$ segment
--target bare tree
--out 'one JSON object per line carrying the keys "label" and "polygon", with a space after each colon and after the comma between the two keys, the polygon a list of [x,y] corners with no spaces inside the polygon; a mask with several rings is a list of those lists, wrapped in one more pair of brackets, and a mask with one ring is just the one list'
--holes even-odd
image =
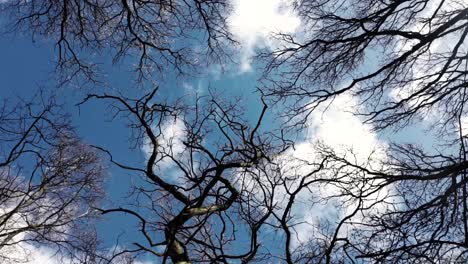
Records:
{"label": "bare tree", "polygon": [[0,11],[7,19],[7,31],[31,33],[34,39],[53,40],[58,51],[57,65],[65,82],[79,78],[93,82],[99,81],[99,64],[106,61],[100,61],[96,54],[111,53],[114,63],[125,58],[136,64],[135,69],[140,79],[156,72],[167,73],[163,70],[168,66],[182,73],[193,73],[199,65],[224,59],[226,46],[223,42],[235,43],[230,34],[226,22],[226,17],[229,7],[226,1],[211,0],[207,1],[192,0],[188,1],[143,1],[139,0],[111,1],[106,0],[64,1],[5,1],[0,4]]}
{"label": "bare tree", "polygon": [[414,122],[424,120],[439,130],[441,150],[430,153],[415,145],[393,144],[377,166],[367,160],[360,160],[352,155],[345,156],[323,146],[317,151],[328,160],[323,173],[315,173],[313,179],[320,184],[324,183],[338,191],[323,196],[324,200],[332,201],[338,197],[342,215],[321,222],[323,233],[314,236],[308,246],[297,255],[308,262],[341,263],[378,262],[383,263],[466,263],[467,246],[466,145],[466,98],[467,54],[466,37],[468,30],[467,4],[463,1],[333,1],[297,1],[295,8],[303,23],[303,31],[296,36],[279,33],[274,36],[285,44],[282,48],[260,55],[268,62],[264,77],[265,86],[263,90],[276,101],[286,102],[291,109],[285,113],[292,120],[290,128],[307,125],[308,117],[318,106],[344,94],[353,95],[359,102],[355,112],[378,131],[390,128],[404,129]]}
{"label": "bare tree", "polygon": [[[193,107],[178,107],[177,103],[172,104],[160,103],[155,100],[156,90],[138,99],[131,99],[123,96],[90,94],[85,100],[97,99],[110,101],[118,114],[128,118],[136,141],[148,154],[145,166],[134,167],[114,160],[109,150],[100,149],[108,154],[115,165],[139,177],[133,191],[134,203],[128,207],[106,208],[100,209],[102,214],[126,213],[133,216],[140,222],[139,229],[146,244],[136,242],[123,252],[146,252],[165,262],[170,259],[174,263],[194,263],[199,262],[228,263],[235,260],[241,260],[246,263],[251,261],[264,259],[271,254],[265,246],[262,250],[260,240],[261,232],[272,213],[274,203],[271,188],[280,185],[268,177],[262,176],[271,171],[274,164],[271,157],[286,150],[289,145],[288,141],[273,133],[262,132],[261,125],[268,109],[265,104],[257,120],[252,122],[242,119],[242,110],[238,101],[231,102],[212,96],[197,99]],[[170,131],[176,129],[167,125],[177,123],[179,136],[173,137]],[[252,186],[260,186],[261,190]]]}
{"label": "bare tree", "polygon": [[[465,117],[467,58],[468,9],[466,1],[406,0],[399,1],[305,0],[296,2],[295,8],[302,21],[303,30],[297,36],[281,33],[274,35],[282,44],[279,49],[259,55],[266,61],[262,102],[263,106],[256,121],[247,120],[240,100],[228,100],[212,95],[196,99],[194,104],[184,101],[156,100],[157,89],[137,99],[112,94],[89,94],[84,101],[103,100],[110,102],[115,112],[114,119],[125,118],[132,130],[134,142],[147,153],[143,166],[115,160],[111,150],[95,147],[109,156],[112,163],[135,177],[130,200],[120,206],[103,208],[93,204],[96,176],[100,171],[95,153],[78,141],[66,123],[47,107],[37,116],[29,105],[16,108],[31,112],[4,112],[0,129],[5,131],[3,162],[6,204],[16,202],[25,213],[5,214],[4,244],[46,240],[60,246],[73,242],[58,239],[68,233],[59,227],[78,225],[90,203],[101,215],[128,214],[139,222],[138,230],[144,242],[137,240],[105,260],[116,263],[119,256],[145,253],[166,262],[181,263],[203,262],[218,263],[239,262],[243,263],[275,261],[289,263],[463,263],[467,261],[468,233],[467,176]],[[225,1],[51,1],[10,1],[0,4],[4,13],[9,15],[11,29],[23,29],[43,38],[53,37],[59,50],[59,67],[71,71],[71,79],[83,73],[86,80],[95,81],[92,51],[111,50],[114,60],[137,58],[137,70],[142,76],[155,70],[160,71],[169,63],[182,72],[186,66],[199,65],[200,55],[189,40],[207,42],[201,50],[219,58],[224,55],[223,42],[232,40],[226,26],[225,16],[229,6]],[[294,157],[290,147],[294,145],[281,129],[267,132],[262,125],[268,118],[266,98],[286,103],[287,128],[298,133],[316,107],[347,93],[358,99],[359,108],[354,112],[379,131],[390,128],[401,129],[418,120],[428,119],[441,135],[442,150],[432,154],[415,145],[395,144],[384,150],[385,156],[362,158],[351,151],[344,154],[319,143],[312,157]],[[304,219],[305,212],[319,214],[323,204],[337,208],[325,217]],[[34,166],[27,167],[29,179],[13,165],[31,155]],[[22,227],[10,224],[15,214],[26,220],[25,236],[15,235]],[[28,218],[33,201],[42,201],[47,211],[34,212],[34,221]],[[61,201],[50,205],[46,202],[55,199]]]}
{"label": "bare tree", "polygon": [[[443,125],[457,124],[459,114],[466,114],[464,110],[467,67],[466,53],[467,17],[467,7],[465,1],[360,1],[335,0],[331,1],[298,1],[296,9],[303,22],[303,31],[297,36],[278,33],[276,37],[284,43],[284,47],[263,55],[270,60],[266,69],[267,91],[279,100],[287,98],[292,99],[294,111],[293,115],[310,113],[320,103],[344,93],[355,95],[365,107],[360,114],[378,130],[392,126],[402,127],[415,119],[420,119],[436,110],[440,117],[438,122]],[[275,78],[276,74],[281,74],[282,78]]]}
{"label": "bare tree", "polygon": [[86,263],[95,258],[97,243],[94,228],[91,224],[93,217],[91,208],[102,196],[101,186],[103,169],[98,155],[88,146],[80,142],[58,104],[51,98],[44,99],[40,93],[33,104],[20,100],[14,104],[4,101],[0,110],[0,128],[1,132],[0,145],[0,258],[3,263],[23,262],[29,258],[29,253],[34,247],[47,246],[52,250],[60,251],[62,256]]}
{"label": "bare tree", "polygon": [[302,256],[309,261],[320,263],[353,263],[357,262],[402,263],[410,261],[418,263],[462,263],[466,261],[466,234],[467,200],[466,191],[465,162],[459,160],[457,156],[448,156],[441,154],[431,155],[412,145],[393,145],[388,152],[389,156],[380,166],[350,157],[344,157],[325,147],[321,151],[328,161],[325,174],[315,174],[314,181],[323,182],[336,188],[334,192],[322,196],[324,200],[337,198],[342,202],[338,205],[344,213],[334,219],[327,219],[322,236],[313,236],[316,240],[309,244],[305,252],[311,248],[315,256],[302,252]]}

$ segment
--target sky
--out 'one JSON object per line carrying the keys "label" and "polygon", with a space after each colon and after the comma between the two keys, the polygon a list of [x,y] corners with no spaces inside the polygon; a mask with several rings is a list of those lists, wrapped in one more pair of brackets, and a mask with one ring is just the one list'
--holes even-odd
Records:
{"label": "sky", "polygon": [[[300,29],[301,21],[282,0],[233,0],[234,10],[227,20],[232,31],[241,43],[240,51],[236,55],[235,62],[227,72],[221,73],[217,67],[210,68],[204,76],[175,81],[175,76],[168,76],[169,81],[164,83],[162,89],[163,96],[173,97],[207,93],[208,86],[228,94],[241,95],[248,106],[248,115],[252,118],[258,115],[261,106],[255,101],[259,98],[255,93],[259,73],[252,58],[259,48],[273,49],[281,44],[269,38],[272,31],[294,33]],[[345,149],[353,148],[358,154],[365,157],[375,150],[384,150],[390,140],[403,140],[431,146],[430,134],[424,133],[422,126],[394,134],[376,134],[368,124],[363,124],[361,120],[348,112],[349,108],[355,106],[356,100],[348,94],[334,101],[326,112],[320,111],[314,113],[309,121],[309,129],[303,134],[303,141],[297,143],[296,149],[287,154],[307,159],[314,159],[313,146],[320,140],[333,147]],[[53,70],[56,51],[52,43],[42,42],[32,42],[30,37],[25,35],[18,35],[14,37],[0,38],[0,97],[11,97],[15,95],[29,97],[35,87],[53,87]],[[142,163],[147,157],[147,148],[129,150],[129,131],[123,122],[109,122],[110,115],[106,106],[100,103],[92,102],[78,108],[72,103],[67,104],[67,110],[71,112],[73,122],[84,141],[111,149],[117,160],[124,160],[128,163]],[[107,184],[110,200],[118,203],[127,192],[131,178],[124,172],[111,167]],[[107,238],[129,229],[136,223],[132,218],[123,216],[118,218],[108,218],[99,225],[100,234],[110,248],[115,240]],[[110,86],[118,90],[127,90],[130,94],[139,92],[126,88],[134,86],[125,68],[108,66]],[[300,205],[295,208],[298,221],[302,218],[314,221],[329,214],[336,214],[332,205],[322,205],[305,211]],[[59,87],[56,92],[68,102],[80,102],[81,94],[66,87]],[[35,258],[44,263],[54,263],[49,248],[30,248]],[[179,122],[165,124],[168,138],[177,140],[184,137]],[[308,225],[298,225],[299,235],[294,243],[298,244],[305,241],[310,230]]]}

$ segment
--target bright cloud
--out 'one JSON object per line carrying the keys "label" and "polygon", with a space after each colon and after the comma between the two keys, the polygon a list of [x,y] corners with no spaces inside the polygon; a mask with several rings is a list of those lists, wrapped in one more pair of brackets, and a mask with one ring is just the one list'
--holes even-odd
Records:
{"label": "bright cloud", "polygon": [[[159,153],[156,160],[156,169],[162,172],[162,177],[168,180],[178,180],[171,177],[170,169],[172,168],[174,164],[170,158],[165,155],[169,155],[175,157],[182,157],[185,148],[182,141],[186,138],[185,125],[183,119],[179,118],[174,119],[170,119],[163,122],[160,129],[153,127],[154,132],[160,131],[161,135],[159,136],[158,141],[159,146],[158,153]],[[149,158],[153,150],[153,146],[149,139],[146,139],[142,147],[142,151],[147,160]],[[163,156],[160,155],[164,152]]]}
{"label": "bright cloud", "polygon": [[[9,259],[2,259],[2,263],[7,264],[69,264],[79,264],[83,263],[80,259],[72,259],[57,253],[57,251],[51,248],[42,246],[43,247],[36,247],[27,243],[22,243],[19,245],[15,245],[10,251]],[[156,262],[142,261],[133,261],[132,264],[156,264]],[[116,263],[131,263],[127,261],[125,261],[122,256],[122,260],[116,259]]]}
{"label": "bright cloud", "polygon": [[[415,80],[403,86],[396,87],[389,91],[389,96],[392,101],[397,102],[403,100],[408,107],[411,108],[426,104],[431,101],[430,98],[436,98],[431,94],[424,96],[411,96],[420,92],[427,85],[439,78],[439,74],[445,66],[445,62],[441,64],[440,54],[451,54],[455,46],[459,39],[459,35],[455,33],[443,35],[445,37],[436,39],[430,43],[427,51],[418,55],[418,60],[411,64],[411,72],[413,75],[412,79]],[[426,22],[430,19],[436,11],[440,14],[453,12],[457,8],[451,4],[441,5],[436,1],[429,1],[423,10],[417,14],[414,21],[415,23],[409,27],[408,32],[418,32],[421,34],[428,34],[434,29],[429,26],[431,23]],[[426,123],[425,125],[436,123],[440,120],[441,112],[446,110],[439,106],[418,112]],[[417,39],[411,40],[400,41],[396,43],[395,52],[401,55],[413,49],[419,42]],[[462,54],[468,50],[468,46],[466,41],[460,45],[458,53]],[[440,79],[439,82],[444,82],[453,77],[451,74],[447,74]],[[386,63],[385,59],[382,63]]]}
{"label": "bright cloud", "polygon": [[[69,259],[64,258],[58,255],[56,251],[51,248],[45,246],[37,247],[27,242],[26,242],[28,233],[24,231],[25,232],[19,232],[13,236],[2,236],[0,250],[0,260],[2,263],[11,264],[21,263],[26,264],[54,264],[65,263],[67,264],[76,263]],[[31,210],[27,210],[27,212],[20,211],[14,214],[10,217],[7,220],[2,226],[0,231],[0,235],[8,233],[12,233],[28,226],[27,221],[31,221],[38,212]],[[20,198],[11,201],[11,204],[3,204],[3,207],[0,207],[0,218],[11,213],[16,207],[15,203],[19,202]],[[67,232],[65,225],[63,232]]]}
{"label": "bright cloud", "polygon": [[16,245],[12,251],[12,254],[10,255],[11,259],[5,261],[6,264],[14,264],[18,263],[27,264],[77,264],[80,262],[61,256],[53,249],[46,247],[35,247],[31,245],[26,243],[22,243],[21,245]]}
{"label": "bright cloud", "polygon": [[315,111],[310,115],[310,131],[308,135],[310,141],[316,141],[321,140],[327,145],[337,150],[347,150],[352,149],[354,153],[361,159],[365,159],[376,151],[380,151],[380,156],[385,154],[381,151],[385,149],[383,142],[378,139],[376,134],[372,130],[372,126],[368,124],[364,124],[358,117],[352,114],[354,108],[358,105],[358,101],[353,97],[345,94],[338,97],[329,105],[323,104]]}
{"label": "bright cloud", "polygon": [[236,37],[240,40],[242,47],[240,62],[240,72],[246,72],[251,70],[251,58],[254,54],[255,48],[260,48],[265,47],[272,48],[279,44],[269,37],[272,32],[292,33],[296,31],[300,25],[300,21],[299,17],[295,15],[287,0],[234,0],[234,10],[228,20],[231,30]]}
{"label": "bright cloud", "polygon": [[181,154],[184,150],[184,146],[182,142],[186,138],[185,131],[185,127],[184,123],[181,118],[177,118],[168,121],[164,123],[161,129],[162,133],[162,140],[160,143],[161,146],[166,152],[171,153],[176,156]]}
{"label": "bright cloud", "polygon": [[[313,112],[308,120],[309,131],[307,132],[303,141],[296,144],[294,149],[276,158],[275,163],[279,164],[281,174],[277,176],[273,170],[269,175],[259,174],[272,180],[276,177],[281,177],[287,182],[283,185],[276,186],[273,204],[277,205],[274,213],[281,216],[290,198],[288,192],[294,192],[300,180],[306,175],[317,168],[316,164],[321,161],[317,149],[317,143],[324,144],[333,149],[339,155],[347,155],[350,151],[360,160],[367,160],[370,156],[377,160],[385,159],[386,143],[378,138],[371,125],[365,124],[357,117],[352,114],[352,110],[356,110],[357,99],[348,95],[342,95],[328,105],[323,104]],[[292,234],[291,249],[296,249],[314,239],[325,239],[321,224],[327,221],[333,225],[334,221],[340,219],[355,209],[357,204],[348,201],[348,207],[344,211],[337,205],[343,202],[341,198],[323,199],[340,193],[339,188],[325,184],[313,184],[301,190],[296,196],[294,204],[289,214],[294,218],[287,224],[296,231]],[[260,201],[263,194],[259,189],[260,185],[248,179],[241,178],[244,187],[257,194]],[[386,195],[389,190],[383,190],[368,200],[373,200]],[[340,233],[350,231],[349,226],[344,226],[340,229]],[[319,177],[326,176],[329,171],[323,171]],[[362,216],[357,215],[353,220]],[[307,180],[312,180],[314,176],[312,176]]]}
{"label": "bright cloud", "polygon": [[[296,145],[295,151],[286,154],[284,158],[293,157],[298,160],[302,160],[313,163],[318,161],[316,146],[319,142],[326,145],[334,150],[338,155],[345,155],[352,150],[353,154],[360,160],[366,160],[371,156],[378,161],[385,158],[386,143],[379,139],[372,129],[372,126],[365,124],[357,117],[351,113],[357,104],[357,99],[348,95],[343,95],[335,99],[330,105],[323,104],[311,114],[309,121],[309,130],[304,141]],[[319,186],[315,185],[311,187],[311,191],[305,190],[301,191],[297,197],[295,205],[292,210],[292,215],[296,216],[294,223],[298,223],[295,227],[297,234],[293,236],[292,247],[295,248],[308,241],[314,236],[320,236],[320,230],[317,229],[321,220],[337,219],[341,216],[347,214],[357,206],[350,204],[348,212],[342,212],[337,208],[335,203],[341,201],[338,199],[332,199],[325,202],[315,203],[311,205],[312,200],[317,201],[322,197],[330,196],[340,193],[336,187],[325,185]],[[299,170],[294,172],[300,175],[304,175],[315,168],[308,166],[303,166]],[[291,171],[298,167],[294,162],[286,161],[284,171]],[[375,199],[387,194],[387,189],[382,192],[375,195]]]}

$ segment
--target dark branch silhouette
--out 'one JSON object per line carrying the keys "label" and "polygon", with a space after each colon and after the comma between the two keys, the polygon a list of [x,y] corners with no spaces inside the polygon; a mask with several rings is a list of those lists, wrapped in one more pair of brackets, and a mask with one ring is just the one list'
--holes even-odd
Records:
{"label": "dark branch silhouette", "polygon": [[91,147],[81,143],[69,123],[67,116],[63,114],[63,109],[51,98],[47,98],[42,92],[35,97],[34,103],[19,99],[14,105],[5,99],[0,109],[0,232],[0,260],[5,263],[21,263],[29,259],[29,252],[32,247],[45,246],[60,253],[61,257],[68,257],[79,263],[87,263],[98,258],[98,243],[94,229],[91,224],[96,215],[92,209],[93,205],[97,205],[103,194],[101,187],[103,167],[97,154]]}

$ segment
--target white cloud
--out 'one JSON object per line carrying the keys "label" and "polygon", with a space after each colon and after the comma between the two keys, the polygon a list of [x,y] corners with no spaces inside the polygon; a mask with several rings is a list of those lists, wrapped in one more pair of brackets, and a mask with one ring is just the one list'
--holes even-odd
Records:
{"label": "white cloud", "polygon": [[[29,232],[23,231],[24,232],[19,232],[13,236],[0,239],[0,259],[1,263],[10,264],[22,263],[23,264],[72,264],[79,263],[79,261],[62,256],[56,249],[46,246],[34,245],[28,242],[28,238]],[[0,230],[0,234],[12,233],[16,231],[31,225],[37,222],[42,222],[44,217],[50,218],[51,223],[56,220],[40,207],[39,210],[28,210],[24,212],[20,211],[12,215],[2,226]],[[0,218],[12,212],[16,205],[4,205],[0,209]],[[69,226],[64,225],[62,226],[57,226],[55,229],[59,230],[60,236],[66,239],[66,237],[69,232]],[[40,201],[45,208],[48,200],[43,199]],[[18,196],[17,200],[21,200]],[[31,204],[31,206],[35,206],[35,204]],[[48,222],[47,220],[44,224]]]}
{"label": "white cloud", "polygon": [[[281,156],[277,160],[282,160],[284,177],[298,177],[290,185],[294,191],[294,185],[299,181],[300,177],[315,169],[316,165],[309,165],[300,162],[313,163],[319,161],[316,147],[318,143],[324,144],[331,148],[339,155],[349,155],[350,151],[359,160],[367,160],[371,156],[375,160],[385,159],[386,143],[378,138],[371,125],[365,124],[357,117],[351,113],[356,107],[358,101],[353,97],[345,94],[337,98],[329,105],[323,104],[312,113],[308,122],[309,131],[305,134],[305,140],[296,144],[294,150]],[[313,237],[317,238],[323,235],[319,229],[321,223],[325,220],[333,223],[334,219],[338,220],[355,208],[357,204],[349,203],[345,211],[340,210],[335,203],[344,202],[339,198],[320,200],[324,198],[339,194],[340,190],[336,186],[314,184],[307,189],[303,189],[297,196],[291,212],[294,218],[290,225],[297,224],[295,228],[296,234],[294,234],[291,247],[295,248],[308,241]],[[286,202],[289,198],[284,189],[277,189],[277,200],[279,204]],[[386,195],[388,190],[383,191],[369,198],[371,200]],[[340,230],[346,230],[346,226]]]}
{"label": "white cloud", "polygon": [[262,47],[272,48],[279,44],[270,37],[271,32],[294,33],[300,25],[300,19],[294,13],[292,9],[289,5],[291,0],[234,0],[234,10],[228,19],[229,26],[234,35],[241,41],[242,49],[240,56],[240,72],[247,72],[251,70],[251,58],[255,52],[255,48],[264,48]]}
{"label": "white cloud", "polygon": [[[181,154],[184,150],[183,141],[186,136],[185,133],[185,127],[183,121],[179,118],[167,120],[162,124],[160,129],[156,127],[152,128],[154,133],[161,132],[161,134],[158,140],[159,148],[166,153],[170,153],[176,156]],[[146,139],[142,147],[142,150],[146,158],[149,158],[153,150],[153,146],[149,139]],[[164,167],[166,167],[170,162],[167,158],[163,158],[158,165]],[[194,87],[186,83],[186,89],[191,89]]]}
{"label": "white cloud", "polygon": [[[75,263],[69,259],[60,257],[52,248],[44,246],[35,246],[27,242],[28,231],[18,232],[18,233],[11,237],[3,237],[0,242],[0,259],[2,263],[11,264],[21,263],[26,264],[44,264]],[[19,211],[8,218],[6,222],[1,226],[0,234],[12,233],[28,226],[28,222],[37,218],[36,213],[40,215],[43,213],[32,210],[28,210],[25,212]],[[20,195],[15,201],[11,201],[7,204],[3,204],[0,210],[0,218],[10,214],[16,208],[16,204],[21,200]],[[64,234],[68,231],[66,226],[63,226],[63,230]],[[46,201],[42,200],[43,204]]]}
{"label": "white cloud", "polygon": [[[8,264],[79,264],[83,263],[78,253],[77,258],[71,258],[61,253],[55,249],[47,246],[35,246],[27,242],[21,242],[10,246],[1,248],[2,256],[8,256],[4,259],[0,258],[1,263]],[[124,254],[119,257],[115,258],[112,263],[117,263],[122,264],[126,263],[139,264],[155,264],[160,262],[148,261],[136,260],[130,261],[126,260],[127,255]],[[119,252],[119,249],[114,247],[108,249],[107,253],[102,253],[110,258],[112,253]],[[4,254],[8,252],[8,255]]]}
{"label": "white cloud", "polygon": [[[179,179],[174,179],[169,172],[175,164],[173,162],[166,154],[170,155],[174,157],[182,157],[185,149],[183,141],[186,137],[185,129],[185,125],[183,119],[179,117],[180,118],[175,118],[169,119],[162,123],[161,128],[153,127],[154,133],[161,132],[158,142],[159,146],[157,160],[155,168],[159,171],[162,172],[161,176],[166,180],[173,180],[177,181]],[[142,151],[147,159],[149,158],[153,150],[153,146],[149,139],[146,139],[142,147]],[[165,153],[163,157],[161,153]],[[189,87],[185,88],[189,90]]]}
{"label": "white cloud", "polygon": [[12,254],[8,257],[12,258],[9,260],[5,260],[7,264],[14,264],[18,263],[27,264],[73,264],[78,262],[65,257],[61,256],[56,251],[51,248],[47,247],[36,247],[27,243],[21,243],[20,245],[16,245],[12,251],[11,250]]}
{"label": "white cloud", "polygon": [[368,124],[364,124],[358,117],[352,114],[353,110],[357,107],[358,101],[354,97],[344,94],[334,99],[330,105],[323,104],[311,114],[309,127],[311,128],[308,137],[311,142],[321,140],[327,145],[337,150],[345,151],[351,149],[361,159],[365,159],[376,151],[381,151],[378,153],[374,153],[383,156],[385,147],[382,141],[378,139],[376,134],[372,130],[372,126]]}
{"label": "white cloud", "polygon": [[160,142],[160,146],[167,152],[171,153],[176,156],[181,154],[184,149],[183,141],[186,137],[185,130],[185,126],[183,120],[179,118],[169,120],[163,124],[161,129],[162,133],[161,141]]}
{"label": "white cloud", "polygon": [[[445,66],[446,59],[441,59],[441,54],[451,54],[460,37],[459,32],[454,32],[445,36],[431,41],[426,51],[418,55],[418,59],[411,63],[411,72],[413,81],[405,85],[396,87],[389,91],[389,98],[394,102],[405,101],[405,107],[412,108],[427,104],[437,97],[428,92],[424,93],[420,93],[429,83],[433,82],[439,78],[439,74]],[[407,31],[412,32],[418,32],[421,34],[428,34],[435,29],[428,25],[432,23],[427,23],[436,11],[440,14],[454,12],[458,7],[451,4],[440,5],[437,1],[429,1],[423,10],[417,13],[413,23],[409,27]],[[417,112],[425,123],[424,125],[431,125],[440,121],[441,113],[445,112],[444,105],[436,105],[430,108]],[[419,44],[419,40],[414,39],[397,42],[395,48],[392,52],[401,55],[412,50],[414,46]],[[466,54],[468,47],[466,41],[459,46],[458,55]],[[454,77],[452,74],[446,74],[437,81],[441,83]],[[383,57],[383,64],[387,63],[388,58]],[[411,96],[419,92],[420,96]]]}
{"label": "white cloud", "polygon": [[205,93],[205,88],[202,81],[200,80],[199,80],[196,85],[190,83],[184,82],[182,84],[182,88],[184,89],[185,95],[189,97],[188,99],[190,100],[194,99],[197,95],[199,96]]}

